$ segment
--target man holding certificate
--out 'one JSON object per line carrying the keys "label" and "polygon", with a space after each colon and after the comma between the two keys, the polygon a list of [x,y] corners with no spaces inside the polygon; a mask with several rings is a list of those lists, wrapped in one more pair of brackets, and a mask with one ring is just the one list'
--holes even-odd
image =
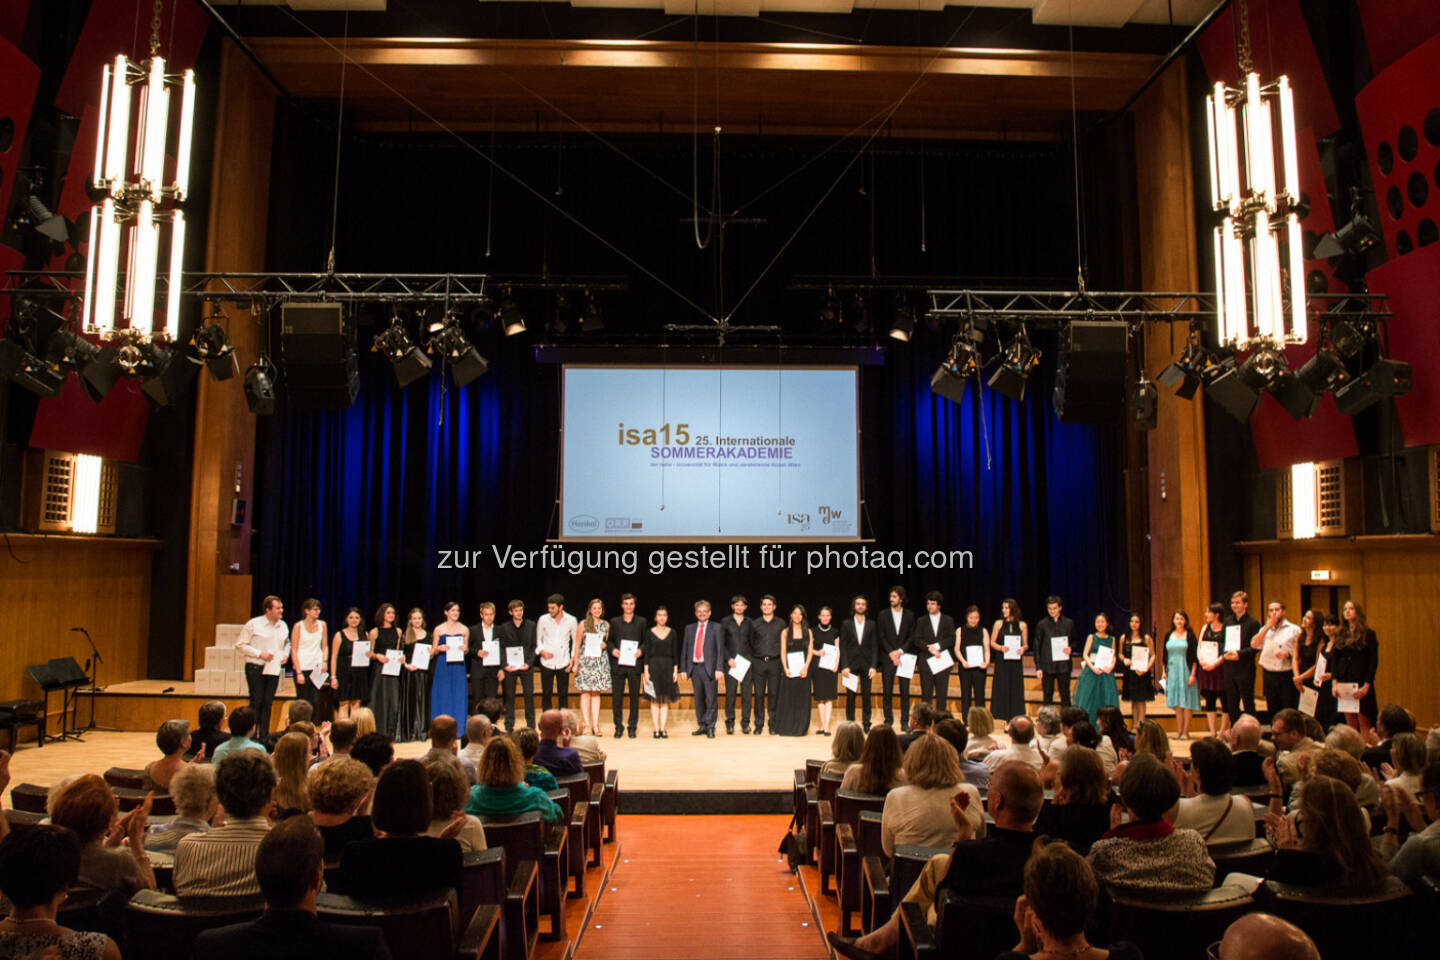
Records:
{"label": "man holding certificate", "polygon": [[[917,668],[921,679],[922,701],[933,705],[936,710],[948,710],[948,685],[954,664],[950,652],[956,633],[954,619],[940,611],[944,597],[938,590],[926,593],[926,614],[920,617],[912,634],[911,648],[907,650],[918,658]],[[901,689],[908,689],[908,678]]]}
{"label": "man holding certificate", "polygon": [[[610,668],[612,687],[612,710],[615,738],[621,738],[627,728],[630,738],[635,739],[638,725],[641,678],[643,670],[639,661],[641,644],[649,630],[646,618],[635,614],[636,599],[632,593],[624,593],[621,597],[621,615],[611,619],[605,642],[607,653],[611,659]],[[629,696],[628,724],[622,725],[622,710],[628,684]]]}
{"label": "man holding certificate", "polygon": [[871,725],[871,683],[877,672],[878,640],[878,624],[867,616],[867,599],[858,595],[852,599],[852,614],[841,623],[839,638],[842,685],[846,688],[846,718],[852,722],[855,718],[855,701],[857,693],[862,700],[862,723],[864,732],[868,732]]}
{"label": "man holding certificate", "polygon": [[535,728],[535,710],[533,698],[533,668],[536,662],[536,623],[524,617],[524,603],[518,599],[512,599],[507,606],[510,619],[498,627],[496,632],[501,651],[503,676],[501,680],[506,717],[505,723],[506,733],[513,732],[515,728],[515,690],[517,682],[521,685],[527,727]]}
{"label": "man holding certificate", "polygon": [[1057,688],[1061,707],[1070,705],[1070,685],[1074,652],[1080,646],[1073,621],[1064,615],[1061,596],[1051,594],[1046,601],[1047,616],[1035,625],[1034,659],[1041,675],[1042,693],[1042,705],[1051,705]]}
{"label": "man holding certificate", "polygon": [[1242,712],[1257,714],[1255,692],[1255,661],[1256,651],[1252,643],[1260,628],[1259,622],[1248,614],[1248,593],[1237,589],[1230,598],[1231,613],[1224,620],[1224,640],[1222,649],[1225,690],[1224,695],[1225,708],[1232,726]]}
{"label": "man holding certificate", "polygon": [[502,656],[497,635],[495,604],[485,601],[479,608],[481,620],[468,628],[466,657],[468,662],[469,702],[472,707],[483,699],[496,697],[500,687],[502,670]]}
{"label": "man holding certificate", "polygon": [[267,595],[262,604],[263,614],[249,620],[242,628],[235,645],[245,659],[245,674],[249,696],[249,706],[255,711],[257,739],[263,741],[268,734],[271,709],[285,659],[290,655],[290,634],[283,620],[283,604],[279,597]]}
{"label": "man holding certificate", "polygon": [[547,615],[536,624],[536,649],[540,670],[543,710],[552,710],[552,690],[558,687],[558,701],[560,710],[568,709],[570,667],[576,651],[578,625],[575,617],[565,612],[563,595],[556,593],[547,597]]}

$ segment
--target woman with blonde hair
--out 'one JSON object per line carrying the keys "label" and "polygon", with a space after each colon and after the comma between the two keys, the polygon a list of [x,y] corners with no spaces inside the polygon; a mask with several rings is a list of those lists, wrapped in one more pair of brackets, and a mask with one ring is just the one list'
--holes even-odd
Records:
{"label": "woman with blonde hair", "polygon": [[1159,723],[1153,720],[1146,720],[1138,725],[1135,734],[1135,753],[1150,753],[1159,760],[1164,761],[1170,756],[1169,739],[1166,733]]}
{"label": "woman with blonde hair", "polygon": [[373,838],[373,830],[368,812],[369,801],[376,779],[365,763],[347,756],[339,756],[313,768],[308,777],[307,788],[312,807],[309,813],[324,841],[326,862],[337,862],[344,847],[347,843]]}
{"label": "woman with blonde hair", "polygon": [[998,748],[1000,744],[993,738],[994,719],[989,709],[982,705],[971,706],[966,719],[970,735],[967,750],[967,758],[978,759]]}
{"label": "woman with blonde hair", "polygon": [[969,802],[962,804],[966,818],[970,820],[976,839],[985,836],[984,812],[978,789],[964,780],[955,748],[933,733],[927,733],[912,742],[904,757],[904,773],[908,782],[886,794],[881,823],[882,848],[887,856],[892,856],[897,845],[910,845],[943,847],[954,844],[956,826],[951,811],[951,800],[959,792],[969,793]]}
{"label": "woman with blonde hair", "polygon": [[821,767],[821,774],[831,774],[843,777],[851,765],[859,761],[864,745],[864,734],[859,723],[852,721],[842,721],[837,728],[832,745],[832,758]]}
{"label": "woman with blonde hair", "polygon": [[580,691],[581,721],[581,734],[601,735],[599,721],[602,695],[611,691],[612,685],[605,641],[609,630],[609,624],[604,615],[604,606],[600,598],[590,600],[586,614],[578,626],[580,636],[579,655],[572,660],[571,671],[576,674],[576,688]]}
{"label": "woman with blonde hair", "polygon": [[356,728],[355,740],[377,731],[377,723],[376,716],[370,707],[363,706],[354,710],[351,715],[351,719],[355,722]]}
{"label": "woman with blonde hair", "polygon": [[[446,833],[457,812],[462,811],[468,801],[470,786],[462,768],[456,760],[443,757],[433,756],[423,762],[430,786],[433,806],[430,825],[426,832],[428,836],[439,837]],[[486,849],[486,840],[481,822],[473,815],[465,814],[466,824],[453,838],[459,842],[463,853]]]}
{"label": "woman with blonde hair", "polygon": [[309,738],[302,732],[286,732],[277,742],[272,759],[276,771],[277,781],[274,797],[278,820],[309,812],[311,805],[307,784],[311,755]]}

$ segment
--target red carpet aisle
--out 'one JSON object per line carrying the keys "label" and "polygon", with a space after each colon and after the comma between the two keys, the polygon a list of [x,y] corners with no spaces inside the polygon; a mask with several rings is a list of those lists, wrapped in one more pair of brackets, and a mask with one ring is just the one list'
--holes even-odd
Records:
{"label": "red carpet aisle", "polygon": [[619,860],[573,955],[576,960],[668,960],[682,956],[694,960],[825,960],[829,954],[798,880],[774,853],[789,818],[766,816],[649,816],[625,820]]}

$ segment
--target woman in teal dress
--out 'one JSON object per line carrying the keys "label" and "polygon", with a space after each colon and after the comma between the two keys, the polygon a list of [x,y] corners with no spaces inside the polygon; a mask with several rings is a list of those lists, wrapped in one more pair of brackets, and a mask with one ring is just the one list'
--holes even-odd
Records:
{"label": "woman in teal dress", "polygon": [[1166,638],[1163,676],[1167,705],[1175,710],[1177,721],[1177,731],[1179,739],[1187,739],[1192,712],[1200,708],[1199,691],[1195,681],[1198,662],[1198,641],[1189,623],[1188,616],[1184,611],[1176,611],[1172,618],[1172,630]]}
{"label": "woman in teal dress", "polygon": [[[1107,616],[1104,612],[1097,614],[1094,622],[1095,630],[1087,639],[1082,656],[1082,672],[1077,684],[1074,701],[1076,706],[1084,709],[1098,729],[1098,712],[1102,707],[1119,705],[1114,673],[1116,663],[1114,638],[1109,635],[1110,624]],[[1109,650],[1108,663],[1101,665],[1096,654],[1099,649]]]}

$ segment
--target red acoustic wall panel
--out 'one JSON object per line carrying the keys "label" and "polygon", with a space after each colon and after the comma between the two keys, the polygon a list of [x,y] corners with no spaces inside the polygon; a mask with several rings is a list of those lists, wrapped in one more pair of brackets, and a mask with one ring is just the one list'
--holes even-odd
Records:
{"label": "red acoustic wall panel", "polygon": [[1415,47],[1440,33],[1440,4],[1433,0],[1358,0],[1357,4],[1363,27],[1372,70],[1377,74],[1383,71]]}
{"label": "red acoustic wall panel", "polygon": [[149,405],[136,381],[122,377],[98,405],[92,402],[79,384],[76,374],[70,373],[59,396],[39,400],[29,442],[32,447],[95,455],[114,460],[132,462],[139,460],[149,414]]}
{"label": "red acoustic wall panel", "polygon": [[19,45],[23,34],[30,5],[30,0],[0,0],[0,37],[15,45]]}
{"label": "red acoustic wall panel", "polygon": [[40,75],[40,69],[6,39],[0,36],[0,205],[9,210],[9,201],[31,116]]}
{"label": "red acoustic wall panel", "polygon": [[1369,273],[1367,279],[1371,292],[1388,294],[1388,305],[1395,316],[1388,324],[1388,345],[1391,356],[1412,365],[1412,388],[1409,394],[1396,400],[1396,407],[1406,445],[1411,446],[1440,443],[1440,243],[1432,243],[1406,256],[1396,258]]}
{"label": "red acoustic wall panel", "polygon": [[[153,1],[149,0],[98,0],[92,4],[54,100],[55,106],[76,117],[98,98],[102,66],[121,54],[139,60],[148,57]],[[160,53],[178,69],[194,66],[208,26],[208,16],[194,0],[163,0],[160,22]]]}

